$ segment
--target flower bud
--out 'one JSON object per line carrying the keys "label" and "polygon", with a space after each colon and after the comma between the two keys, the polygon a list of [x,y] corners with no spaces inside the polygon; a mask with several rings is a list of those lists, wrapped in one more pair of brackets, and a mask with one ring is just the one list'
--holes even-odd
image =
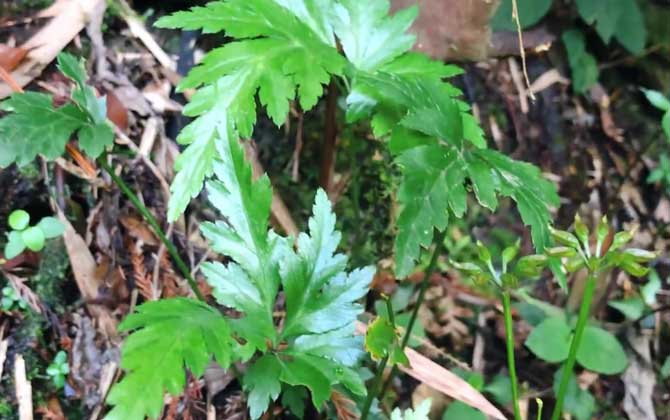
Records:
{"label": "flower bud", "polygon": [[490,252],[484,245],[481,241],[477,241],[477,246],[479,258],[483,263],[487,264],[491,263],[491,256]]}
{"label": "flower bud", "polygon": [[572,233],[566,231],[558,230],[552,228],[551,231],[552,238],[561,245],[569,247],[576,249],[579,249],[580,246],[579,241]]}
{"label": "flower bud", "polygon": [[639,263],[646,263],[652,261],[658,257],[656,253],[641,249],[632,248],[624,251],[623,254],[626,259],[630,258],[633,261]]}
{"label": "flower bud", "polygon": [[577,251],[570,247],[553,247],[545,249],[545,253],[550,257],[555,257],[559,258],[570,257],[577,255]]}
{"label": "flower bud", "polygon": [[460,263],[451,261],[452,266],[467,275],[476,275],[482,273],[482,268],[476,264],[469,262]]}
{"label": "flower bud", "polygon": [[587,226],[583,222],[579,214],[576,214],[574,222],[574,226],[576,235],[579,239],[584,245],[585,247],[589,247],[589,230]]}

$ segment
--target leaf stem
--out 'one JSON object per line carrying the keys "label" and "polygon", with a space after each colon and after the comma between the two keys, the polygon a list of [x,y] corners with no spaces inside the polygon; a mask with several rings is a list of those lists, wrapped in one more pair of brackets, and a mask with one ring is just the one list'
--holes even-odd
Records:
{"label": "leaf stem", "polygon": [[[405,334],[401,343],[401,350],[403,352],[408,343],[415,323],[417,319],[419,309],[424,300],[426,292],[430,283],[430,279],[436,268],[438,258],[443,245],[444,240],[446,236],[447,231],[446,228],[443,232],[439,232],[433,240],[434,250],[429,264],[424,273],[424,278],[422,282],[416,304],[414,308],[406,329]],[[390,387],[392,381],[398,371],[397,365],[394,365],[379,395],[379,399],[382,399]],[[366,420],[362,418],[361,420]]]}
{"label": "leaf stem", "polygon": [[204,302],[205,300],[190,272],[188,266],[180,256],[174,244],[169,240],[156,219],[147,208],[125,182],[116,174],[111,166],[107,162],[107,154],[105,153],[98,159],[98,163],[110,176],[112,180],[133,204],[147,222],[152,228],[164,245],[173,259],[177,267],[186,279],[190,287],[197,298]]}
{"label": "leaf stem", "polygon": [[590,309],[596,284],[597,277],[593,272],[589,272],[581,304],[577,323],[574,335],[570,347],[568,359],[562,369],[561,380],[556,400],[556,404],[553,411],[551,420],[559,420],[561,415],[564,401],[569,381],[573,371],[576,360],[577,352],[579,348],[585,327],[590,313]]}
{"label": "leaf stem", "polygon": [[508,368],[510,377],[513,405],[514,416],[515,420],[522,420],[519,404],[519,395],[518,382],[515,362],[514,339],[512,312],[510,292],[508,289],[504,289],[502,292],[503,309],[506,338],[506,344]]}

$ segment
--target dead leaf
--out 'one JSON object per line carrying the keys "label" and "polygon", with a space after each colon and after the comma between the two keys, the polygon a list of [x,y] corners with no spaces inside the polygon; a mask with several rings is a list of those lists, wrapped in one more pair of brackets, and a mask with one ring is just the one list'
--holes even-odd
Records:
{"label": "dead leaf", "polygon": [[4,44],[0,44],[0,66],[9,71],[13,71],[20,63],[26,55],[28,51],[26,49],[19,47],[11,47]]}
{"label": "dead leaf", "polygon": [[106,94],[107,102],[107,118],[111,121],[121,130],[125,132],[128,130],[128,111],[113,91],[109,90]]}
{"label": "dead leaf", "polygon": [[87,302],[87,308],[89,312],[98,322],[101,330],[109,337],[113,337],[117,335],[116,327],[117,323],[107,308],[94,302],[98,301],[100,287],[104,286],[104,280],[97,277],[97,265],[93,256],[87,246],[85,241],[75,230],[63,213],[59,210],[58,215],[60,220],[65,226],[65,231],[63,238],[70,261],[76,283],[83,298]]}
{"label": "dead leaf", "polygon": [[131,215],[124,215],[119,218],[120,223],[124,226],[130,235],[134,238],[141,241],[145,244],[151,246],[158,246],[159,242],[154,233],[143,221]]}
{"label": "dead leaf", "polygon": [[634,351],[629,352],[629,365],[622,376],[622,380],[625,386],[625,394],[623,402],[623,407],[629,419],[656,419],[654,404],[654,389],[656,382],[656,374],[652,368],[653,364],[650,353],[651,341],[649,336],[642,333],[638,333],[632,328],[628,330],[628,340]]}

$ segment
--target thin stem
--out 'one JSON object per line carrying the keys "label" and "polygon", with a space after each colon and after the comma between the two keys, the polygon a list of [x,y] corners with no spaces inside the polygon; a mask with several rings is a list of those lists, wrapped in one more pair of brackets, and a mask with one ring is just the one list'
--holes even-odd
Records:
{"label": "thin stem", "polygon": [[556,400],[556,404],[553,411],[552,420],[559,420],[561,415],[567,387],[575,365],[577,352],[579,348],[585,327],[590,313],[590,309],[595,289],[597,276],[593,272],[589,272],[581,304],[577,323],[574,335],[570,347],[568,359],[562,369],[562,374],[559,389]]}
{"label": "thin stem", "polygon": [[[425,271],[419,294],[414,308],[406,329],[405,334],[401,343],[401,351],[403,351],[407,345],[411,336],[412,331],[417,318],[419,309],[425,297],[426,292],[430,283],[430,279],[435,271],[439,255],[443,245],[447,231],[445,228],[444,232],[438,233],[433,242],[435,248],[428,266]],[[397,365],[394,365],[379,395],[379,399],[382,399],[389,388],[393,379],[398,371]]]}
{"label": "thin stem", "polygon": [[198,288],[196,283],[191,274],[188,266],[181,257],[173,243],[169,240],[156,219],[125,182],[118,176],[107,162],[107,154],[104,154],[97,160],[100,165],[110,176],[112,180],[133,204],[147,222],[152,228],[159,238],[163,243],[180,271],[189,284],[193,292],[199,300],[204,301],[206,300]]}
{"label": "thin stem", "polygon": [[[380,387],[384,371],[390,357],[391,351],[388,351],[387,355],[381,361],[375,377],[374,383],[370,393],[368,393],[362,412],[361,419],[363,420],[367,419],[375,395]],[[396,326],[395,321],[395,316],[390,298],[385,297],[387,311],[390,323],[395,331]]]}
{"label": "thin stem", "polygon": [[522,420],[519,404],[519,395],[518,382],[515,361],[513,324],[510,291],[505,288],[502,293],[503,303],[503,308],[505,328],[506,338],[506,344],[508,367],[510,377],[513,405],[514,416],[515,420]]}

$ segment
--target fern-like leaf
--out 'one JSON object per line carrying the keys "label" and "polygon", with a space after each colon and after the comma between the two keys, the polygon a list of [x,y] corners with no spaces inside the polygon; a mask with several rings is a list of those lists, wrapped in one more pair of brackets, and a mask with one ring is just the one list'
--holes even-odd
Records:
{"label": "fern-like leaf", "polygon": [[106,415],[106,420],[141,420],[148,416],[154,419],[158,418],[164,405],[164,395],[166,391],[174,395],[180,394],[184,388],[186,375],[184,369],[189,368],[195,377],[201,376],[213,356],[222,367],[227,368],[230,363],[233,343],[229,327],[225,319],[219,312],[203,303],[190,299],[177,298],[146,303],[138,307],[137,313],[128,316],[120,326],[121,331],[133,331],[124,344],[121,365],[127,372],[121,382],[114,386],[108,397],[107,402],[116,406]]}
{"label": "fern-like leaf", "polygon": [[344,58],[337,52],[331,27],[327,18],[330,5],[329,0],[227,0],[214,2],[163,18],[156,24],[161,27],[189,29],[201,29],[206,32],[223,32],[238,40],[208,53],[201,64],[190,72],[180,85],[180,89],[201,87],[184,111],[186,115],[197,117],[179,136],[178,141],[190,146],[177,164],[178,174],[172,186],[172,197],[168,213],[169,219],[174,220],[182,213],[191,198],[198,194],[206,178],[211,175],[216,148],[214,144],[219,138],[218,131],[230,128],[243,137],[251,136],[256,119],[256,94],[277,126],[283,124],[289,109],[289,102],[298,96],[302,108],[307,111],[314,106],[333,74],[341,74],[345,64]]}
{"label": "fern-like leaf", "polygon": [[[241,312],[241,316],[231,321],[234,331],[251,347],[263,351],[270,347],[274,350],[252,363],[244,378],[245,388],[250,392],[249,405],[252,418],[258,418],[279,394],[282,383],[310,388],[314,404],[318,407],[328,398],[333,385],[342,384],[358,395],[366,392],[359,376],[352,368],[363,355],[360,337],[354,337],[354,326],[357,316],[364,309],[356,301],[365,296],[374,273],[374,268],[365,268],[346,273],[347,258],[336,253],[341,234],[335,230],[335,217],[325,192],[318,191],[309,225],[310,231],[299,236],[295,251],[290,240],[267,230],[272,194],[267,176],[253,182],[251,168],[244,158],[244,151],[236,139],[228,136],[226,144],[219,144],[220,161],[214,164],[217,180],[207,183],[211,201],[221,212],[226,221],[204,224],[203,231],[215,250],[228,256],[233,260],[226,265],[219,263],[205,263],[202,268],[218,302]],[[273,317],[280,284],[285,294],[286,317],[281,328],[276,328]]]}

